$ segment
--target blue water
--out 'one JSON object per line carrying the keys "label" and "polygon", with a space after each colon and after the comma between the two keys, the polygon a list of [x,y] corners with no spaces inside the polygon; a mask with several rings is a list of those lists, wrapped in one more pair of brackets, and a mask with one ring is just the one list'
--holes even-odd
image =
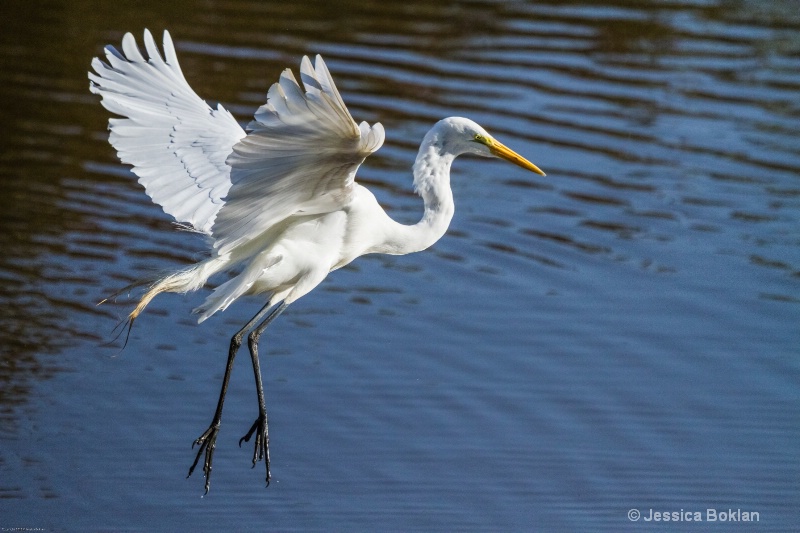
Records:
{"label": "blue water", "polygon": [[[479,4],[294,2],[290,5],[234,0],[223,2],[8,2],[0,53],[0,181],[0,249],[0,528],[90,531],[211,529],[297,531],[635,531],[660,527],[647,519],[651,512],[677,513],[684,521],[660,525],[675,531],[794,531],[800,519],[800,304],[800,19],[794,2],[511,2]],[[434,121],[449,115],[467,115],[549,173],[542,178],[501,162],[463,158],[453,166],[456,214],[448,235],[427,252],[403,257],[366,256],[332,276],[273,323],[262,342],[273,481],[265,490],[263,464],[250,469],[252,449],[236,445],[257,414],[252,372],[245,352],[237,360],[226,405],[209,496],[202,498],[203,476],[185,477],[194,455],[190,447],[212,417],[230,337],[264,302],[252,297],[198,326],[189,311],[209,293],[159,296],[137,322],[124,351],[111,330],[131,307],[126,298],[97,307],[96,303],[126,284],[159,270],[179,267],[202,257],[203,240],[172,228],[169,217],[152,204],[107,142],[107,114],[88,90],[88,62],[127,31],[140,33],[170,29],[189,83],[210,103],[220,101],[245,123],[284,67],[296,68],[302,54],[323,53],[355,120],[382,121],[388,143],[361,168],[360,179],[398,221],[416,222],[423,207],[411,190],[410,166],[421,138]],[[730,510],[757,514],[757,525],[718,520]],[[703,523],[684,520],[698,511]]]}

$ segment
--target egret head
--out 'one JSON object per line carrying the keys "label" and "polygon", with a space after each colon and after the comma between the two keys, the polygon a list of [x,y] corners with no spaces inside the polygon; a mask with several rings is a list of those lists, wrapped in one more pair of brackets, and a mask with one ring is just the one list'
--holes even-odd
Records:
{"label": "egret head", "polygon": [[483,128],[472,120],[459,117],[450,117],[440,121],[444,133],[441,140],[444,149],[456,154],[468,153],[486,157],[497,157],[508,161],[528,170],[544,176],[544,172],[535,165],[498,141]]}

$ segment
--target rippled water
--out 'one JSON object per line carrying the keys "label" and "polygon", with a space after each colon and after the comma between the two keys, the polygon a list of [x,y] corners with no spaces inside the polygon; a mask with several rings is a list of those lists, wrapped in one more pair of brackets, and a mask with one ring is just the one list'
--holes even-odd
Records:
{"label": "rippled water", "polygon": [[[648,511],[737,510],[760,513],[758,527],[715,523],[714,529],[789,531],[797,528],[800,499],[800,224],[800,14],[794,1],[506,2],[489,3],[188,1],[178,2],[8,1],[3,6],[6,21],[0,42],[0,174],[5,192],[0,197],[0,527],[90,530],[221,528],[287,530],[617,530],[649,528]],[[499,162],[460,158],[453,169],[457,212],[448,235],[430,250],[410,257],[363,257],[295,305],[269,331],[264,367],[275,482],[265,491],[262,468],[249,469],[250,449],[235,446],[256,410],[248,358],[238,360],[223,421],[210,496],[202,500],[202,478],[183,479],[192,458],[190,444],[209,423],[215,403],[229,337],[263,303],[254,298],[197,327],[189,312],[206,294],[159,297],[138,322],[123,352],[110,331],[130,307],[124,300],[97,307],[96,301],[154,270],[174,268],[202,256],[202,241],[172,228],[169,217],[149,200],[107,143],[106,112],[88,91],[87,68],[104,45],[143,28],[171,30],[189,83],[209,102],[220,101],[245,123],[283,67],[296,68],[303,53],[323,53],[354,118],[384,123],[388,143],[362,167],[361,177],[395,218],[412,223],[421,213],[421,201],[411,192],[410,166],[423,133],[441,116],[468,115],[548,172],[544,179]],[[698,531],[710,525],[684,523],[676,529]],[[635,524],[627,517],[631,508],[643,514]]]}

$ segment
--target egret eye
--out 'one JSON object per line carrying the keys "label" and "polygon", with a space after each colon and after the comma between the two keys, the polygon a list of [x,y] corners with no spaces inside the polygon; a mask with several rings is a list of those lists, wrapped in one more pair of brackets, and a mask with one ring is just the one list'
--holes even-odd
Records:
{"label": "egret eye", "polygon": [[482,144],[486,144],[486,137],[480,134],[475,134],[474,137],[474,141],[475,141]]}

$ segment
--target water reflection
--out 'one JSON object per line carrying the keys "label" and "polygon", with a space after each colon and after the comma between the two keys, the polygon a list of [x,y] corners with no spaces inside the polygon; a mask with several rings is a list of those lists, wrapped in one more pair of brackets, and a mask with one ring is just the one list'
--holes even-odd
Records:
{"label": "water reflection", "polygon": [[[4,435],[31,434],[53,417],[48,402],[66,402],[91,430],[115,417],[93,373],[111,372],[102,362],[119,350],[103,347],[125,304],[94,304],[132,280],[194,260],[203,243],[173,230],[168,217],[150,202],[107,144],[106,113],[87,89],[89,60],[126,31],[171,29],[188,80],[209,103],[220,101],[245,123],[279,73],[305,53],[323,53],[355,118],[384,123],[388,142],[362,169],[361,178],[397,220],[415,222],[422,206],[411,190],[409,168],[419,141],[433,122],[446,115],[468,115],[548,171],[548,180],[533,180],[488,161],[458,161],[454,183],[457,211],[451,233],[429,253],[407,259],[369,258],[328,281],[305,309],[290,317],[275,350],[300,366],[271,385],[292,400],[275,405],[283,433],[286,480],[320,479],[331,473],[370,488],[363,498],[390,513],[403,514],[383,496],[386,486],[415,486],[450,515],[518,530],[532,507],[552,529],[618,529],[619,520],[581,515],[580,490],[607,509],[604,493],[632,499],[631,486],[654,501],[685,501],[704,493],[682,480],[701,468],[716,496],[772,505],[776,524],[794,492],[796,427],[798,283],[800,279],[798,105],[800,86],[800,20],[794,2],[509,2],[482,4],[323,2],[62,2],[4,5],[8,24],[0,41],[0,120],[6,126],[0,151],[0,302],[0,421]],[[169,332],[147,331],[123,364],[147,359],[147,371],[190,386],[214,378],[212,366],[186,365],[186,354],[209,354],[249,310],[233,311],[203,333],[189,326],[191,303],[176,297],[153,307]],[[169,388],[137,382],[126,393],[174,424],[168,430],[188,439],[196,429],[179,419]],[[77,450],[70,459],[123,502],[132,496],[102,483],[116,460],[68,427],[63,431],[95,456],[91,466]],[[411,418],[424,438],[410,445],[440,484],[416,478],[391,428]],[[346,473],[304,451],[351,442],[355,455],[385,454]],[[504,485],[485,471],[480,495],[452,475],[478,454],[504,476]],[[3,452],[0,466],[32,502],[26,480],[34,462],[50,469],[54,460],[33,446],[37,460],[15,466],[13,453]],[[494,430],[491,442],[469,435],[495,455],[457,448],[464,417],[473,417]],[[63,401],[46,394],[62,371],[77,374],[88,388]],[[312,498],[339,519],[348,504],[325,497],[303,482],[300,502]],[[747,480],[729,476],[710,450],[716,449],[733,464],[761,465]],[[306,391],[339,396],[361,409],[357,421]],[[642,483],[640,474],[666,469],[662,495]],[[74,487],[43,472],[52,493],[67,502]],[[474,504],[474,515],[455,513],[449,493]],[[291,419],[314,420],[314,430],[288,427]],[[131,427],[131,443],[154,428]],[[397,490],[402,506],[413,508],[412,495]],[[299,355],[325,353],[337,365]],[[252,489],[232,474],[228,486]],[[434,427],[452,437],[444,447]],[[15,452],[23,445],[12,439],[4,448]],[[531,501],[554,503],[545,510]]]}

